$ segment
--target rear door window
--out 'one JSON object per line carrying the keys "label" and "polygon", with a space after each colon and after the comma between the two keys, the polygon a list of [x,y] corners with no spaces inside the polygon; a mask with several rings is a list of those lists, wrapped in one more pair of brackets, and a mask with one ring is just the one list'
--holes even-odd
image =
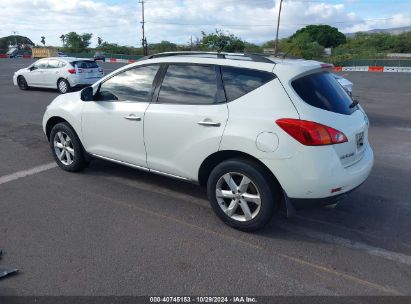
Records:
{"label": "rear door window", "polygon": [[267,72],[235,67],[221,66],[224,86],[226,93],[228,101],[234,100],[254,90],[275,78],[274,74]]}
{"label": "rear door window", "polygon": [[310,74],[292,81],[292,87],[303,100],[310,105],[321,109],[341,114],[350,115],[356,110],[356,107],[349,108],[353,101],[347,93],[330,72],[320,72],[318,73]]}
{"label": "rear door window", "polygon": [[178,65],[170,64],[168,67],[161,86],[158,98],[158,102],[162,103],[185,104],[213,104],[225,101],[224,94],[221,87],[219,90],[216,67],[212,65],[198,65],[182,64]]}

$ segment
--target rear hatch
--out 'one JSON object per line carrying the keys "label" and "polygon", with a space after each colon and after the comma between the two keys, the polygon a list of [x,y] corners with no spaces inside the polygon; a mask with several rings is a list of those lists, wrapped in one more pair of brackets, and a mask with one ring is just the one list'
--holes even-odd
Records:
{"label": "rear hatch", "polygon": [[347,142],[332,145],[345,168],[352,165],[361,160],[368,143],[368,119],[365,113],[359,105],[353,105],[353,100],[329,71],[317,71],[295,79],[290,83],[294,91],[302,101],[294,102],[300,114],[301,119],[313,121],[333,128],[345,134],[347,138]]}
{"label": "rear hatch", "polygon": [[87,81],[92,80],[98,79],[102,77],[103,77],[104,73],[103,69],[93,60],[79,60],[71,63],[75,69],[77,74],[81,80]]}

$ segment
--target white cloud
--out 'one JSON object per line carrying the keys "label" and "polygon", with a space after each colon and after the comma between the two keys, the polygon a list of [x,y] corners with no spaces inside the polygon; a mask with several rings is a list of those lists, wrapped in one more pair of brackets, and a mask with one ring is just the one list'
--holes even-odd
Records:
{"label": "white cloud", "polygon": [[[0,18],[0,36],[10,35],[14,31],[31,38],[35,43],[39,43],[41,36],[45,35],[47,44],[60,45],[59,35],[70,31],[94,33],[94,42],[99,35],[106,41],[129,45],[139,45],[141,37],[140,8],[136,0],[127,0],[121,1],[117,4],[107,4],[102,0],[70,0],[66,1],[56,0],[14,0],[12,5],[4,1],[0,2],[1,13]],[[149,43],[167,40],[179,43],[185,43],[189,40],[191,35],[201,37],[201,31],[211,32],[218,28],[230,31],[244,39],[253,42],[261,42],[274,39],[279,4],[278,0],[149,0],[146,3],[146,31]],[[411,17],[400,13],[392,15],[390,19],[371,20],[362,18],[357,11],[351,11],[347,5],[358,0],[342,0],[338,3],[331,3],[315,1],[312,2],[293,0],[283,2],[283,11],[281,19],[280,36],[285,37],[290,35],[305,24],[329,24],[337,27],[344,32],[351,32],[376,28],[404,26],[411,24]]]}

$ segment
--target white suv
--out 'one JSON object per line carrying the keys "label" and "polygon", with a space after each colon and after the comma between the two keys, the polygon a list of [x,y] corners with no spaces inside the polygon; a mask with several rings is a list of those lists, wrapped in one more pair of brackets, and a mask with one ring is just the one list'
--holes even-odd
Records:
{"label": "white suv", "polygon": [[313,61],[270,59],[254,55],[210,53],[166,53],[155,55],[118,69],[93,85],[79,92],[58,96],[48,107],[43,119],[43,126],[57,164],[66,171],[78,171],[83,169],[91,158],[100,158],[147,171],[207,185],[209,200],[215,212],[224,222],[238,229],[250,231],[263,227],[279,207],[285,207],[289,211],[297,207],[319,204],[333,204],[365,181],[373,165],[373,153],[368,141],[368,119],[358,102],[352,100],[329,71],[330,66]]}
{"label": "white suv", "polygon": [[104,70],[93,60],[68,57],[57,57],[53,58],[46,58],[38,60],[26,68],[21,69],[14,73],[13,80],[14,85],[25,91],[31,87],[51,88],[58,89],[63,94],[68,92],[73,88],[77,86],[91,85],[92,84],[104,76]]}

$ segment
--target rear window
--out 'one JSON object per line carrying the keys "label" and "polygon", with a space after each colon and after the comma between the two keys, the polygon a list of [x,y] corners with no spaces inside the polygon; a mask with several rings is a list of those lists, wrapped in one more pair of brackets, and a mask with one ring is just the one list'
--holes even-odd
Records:
{"label": "rear window", "polygon": [[274,74],[262,71],[258,71],[250,69],[223,66],[221,67],[224,86],[226,93],[228,101],[234,100],[254,90],[275,78]]}
{"label": "rear window", "polygon": [[307,103],[312,106],[325,110],[341,114],[350,115],[357,109],[355,108],[349,108],[353,101],[343,88],[330,72],[321,72],[319,73],[311,74],[297,79],[292,82],[292,86],[299,96]]}
{"label": "rear window", "polygon": [[96,62],[91,60],[89,61],[83,60],[85,61],[75,61],[71,63],[74,67],[75,65],[79,68],[87,69],[88,68],[97,68],[99,67],[97,63]]}

